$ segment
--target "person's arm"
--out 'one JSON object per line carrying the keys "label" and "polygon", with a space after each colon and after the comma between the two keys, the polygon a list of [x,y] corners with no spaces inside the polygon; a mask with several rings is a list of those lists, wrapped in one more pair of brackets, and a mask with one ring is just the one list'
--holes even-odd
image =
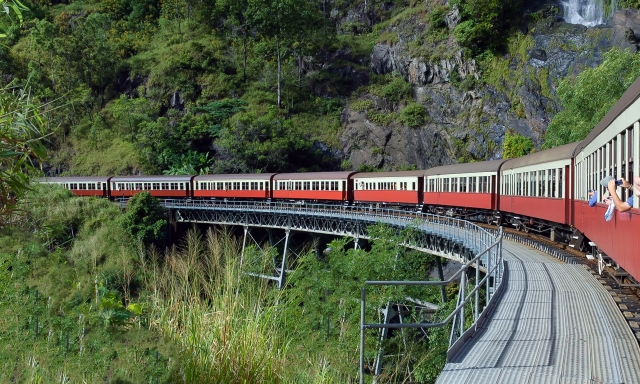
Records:
{"label": "person's arm", "polygon": [[616,209],[621,212],[623,212],[627,211],[631,209],[631,207],[627,202],[623,202],[618,196],[616,190],[616,180],[611,180],[608,184],[608,189],[615,205]]}
{"label": "person's arm", "polygon": [[588,203],[590,207],[594,207],[596,204],[598,200],[598,193],[599,192],[595,191],[590,198],[588,202]]}

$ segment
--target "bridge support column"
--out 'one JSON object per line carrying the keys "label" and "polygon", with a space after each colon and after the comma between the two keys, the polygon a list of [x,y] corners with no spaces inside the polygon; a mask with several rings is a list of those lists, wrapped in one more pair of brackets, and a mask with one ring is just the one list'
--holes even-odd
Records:
{"label": "bridge support column", "polygon": [[357,250],[359,246],[359,238],[355,237],[357,238],[354,238],[354,250]]}
{"label": "bridge support column", "polygon": [[246,247],[247,237],[249,229],[245,224],[244,229],[244,233],[242,246],[241,255],[240,266],[242,269],[243,264],[245,251]]}
{"label": "bridge support column", "polygon": [[[440,281],[444,281],[443,268],[442,269],[441,258],[437,256],[436,255],[436,260],[438,272],[438,274]],[[444,286],[440,286],[442,302],[445,303],[447,302],[446,287]]]}
{"label": "bridge support column", "polygon": [[284,248],[281,265],[280,268],[280,272],[277,282],[278,280],[278,289],[282,289],[283,288],[286,281],[286,261],[288,248],[289,246],[290,230],[288,227],[285,231],[285,239]]}

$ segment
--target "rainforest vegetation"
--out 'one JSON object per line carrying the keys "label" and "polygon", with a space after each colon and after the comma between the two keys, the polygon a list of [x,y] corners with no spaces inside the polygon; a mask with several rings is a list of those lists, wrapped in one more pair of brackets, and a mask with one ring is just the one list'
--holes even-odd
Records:
{"label": "rainforest vegetation", "polygon": [[[415,101],[411,84],[396,75],[374,76],[360,84],[351,82],[344,68],[364,68],[375,42],[394,38],[381,32],[401,18],[419,17],[428,23],[425,40],[446,40],[450,34],[481,69],[505,67],[503,56],[519,45],[518,30],[523,2],[511,0],[456,0],[445,6],[435,1],[319,0],[4,0],[0,16],[0,271],[0,382],[226,383],[342,383],[356,380],[360,290],[367,279],[426,279],[435,259],[392,245],[412,234],[379,226],[368,229],[376,240],[366,249],[353,250],[344,239],[335,240],[321,257],[303,250],[285,289],[279,291],[263,280],[247,278],[240,263],[241,245],[233,232],[215,228],[189,228],[181,240],[169,239],[166,214],[150,196],[140,193],[124,210],[106,200],[74,197],[60,188],[29,187],[29,178],[43,173],[74,175],[181,174],[335,170],[350,165],[336,154],[341,127],[340,114],[348,103],[381,124],[393,119],[416,128],[430,119],[423,105]],[[563,108],[550,123],[543,146],[552,147],[583,138],[640,73],[638,54],[614,49],[605,56],[603,65],[560,81],[557,97]],[[382,348],[391,358],[382,381],[433,382],[444,363],[449,331],[445,327],[425,334],[398,331]],[[436,319],[452,309],[435,290],[371,290],[368,311],[372,317],[390,301],[412,295],[440,305]],[[504,143],[504,157],[517,157],[535,150],[534,142],[508,129]],[[353,100],[361,86],[392,103],[406,103],[397,115],[378,113],[369,100]],[[244,261],[258,272],[268,269],[276,249],[248,248]],[[499,71],[485,71],[478,80],[452,79],[462,89],[510,81]],[[367,337],[367,362],[372,365],[378,350],[377,337],[372,331]],[[461,22],[449,32],[444,17],[454,6],[459,8]],[[342,21],[355,9],[362,9],[367,21]]]}

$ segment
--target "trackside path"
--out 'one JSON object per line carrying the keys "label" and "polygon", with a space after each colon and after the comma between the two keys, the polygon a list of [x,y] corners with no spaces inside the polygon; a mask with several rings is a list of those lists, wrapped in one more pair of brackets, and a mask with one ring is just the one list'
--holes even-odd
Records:
{"label": "trackside path", "polygon": [[504,240],[504,257],[507,274],[503,293],[497,300],[495,308],[476,335],[444,369],[437,382],[442,384],[463,383],[626,383],[640,383],[640,349],[637,341],[612,298],[602,285],[583,266],[566,264],[543,253],[523,245]]}

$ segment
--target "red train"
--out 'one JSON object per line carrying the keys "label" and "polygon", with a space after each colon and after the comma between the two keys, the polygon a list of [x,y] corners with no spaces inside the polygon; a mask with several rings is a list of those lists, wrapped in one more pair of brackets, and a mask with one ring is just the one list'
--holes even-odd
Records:
{"label": "red train", "polygon": [[[569,242],[574,246],[581,246],[589,241],[610,257],[620,275],[630,274],[636,281],[640,281],[640,235],[639,197],[635,198],[631,210],[616,213],[611,221],[605,221],[604,214],[607,208],[602,199],[592,208],[587,203],[587,191],[594,188],[602,198],[607,190],[598,181],[608,175],[633,181],[634,175],[640,175],[640,77],[627,91],[585,140],[511,160],[499,160],[437,167],[424,171],[386,172],[375,173],[334,172],[275,174],[176,176],[81,177],[45,178],[40,182],[61,184],[78,195],[116,198],[127,197],[146,189],[155,197],[166,198],[244,199],[317,201],[347,204],[382,204],[504,225],[510,225],[524,231],[548,235],[554,240]],[[624,201],[634,192],[619,189],[620,198]]]}

